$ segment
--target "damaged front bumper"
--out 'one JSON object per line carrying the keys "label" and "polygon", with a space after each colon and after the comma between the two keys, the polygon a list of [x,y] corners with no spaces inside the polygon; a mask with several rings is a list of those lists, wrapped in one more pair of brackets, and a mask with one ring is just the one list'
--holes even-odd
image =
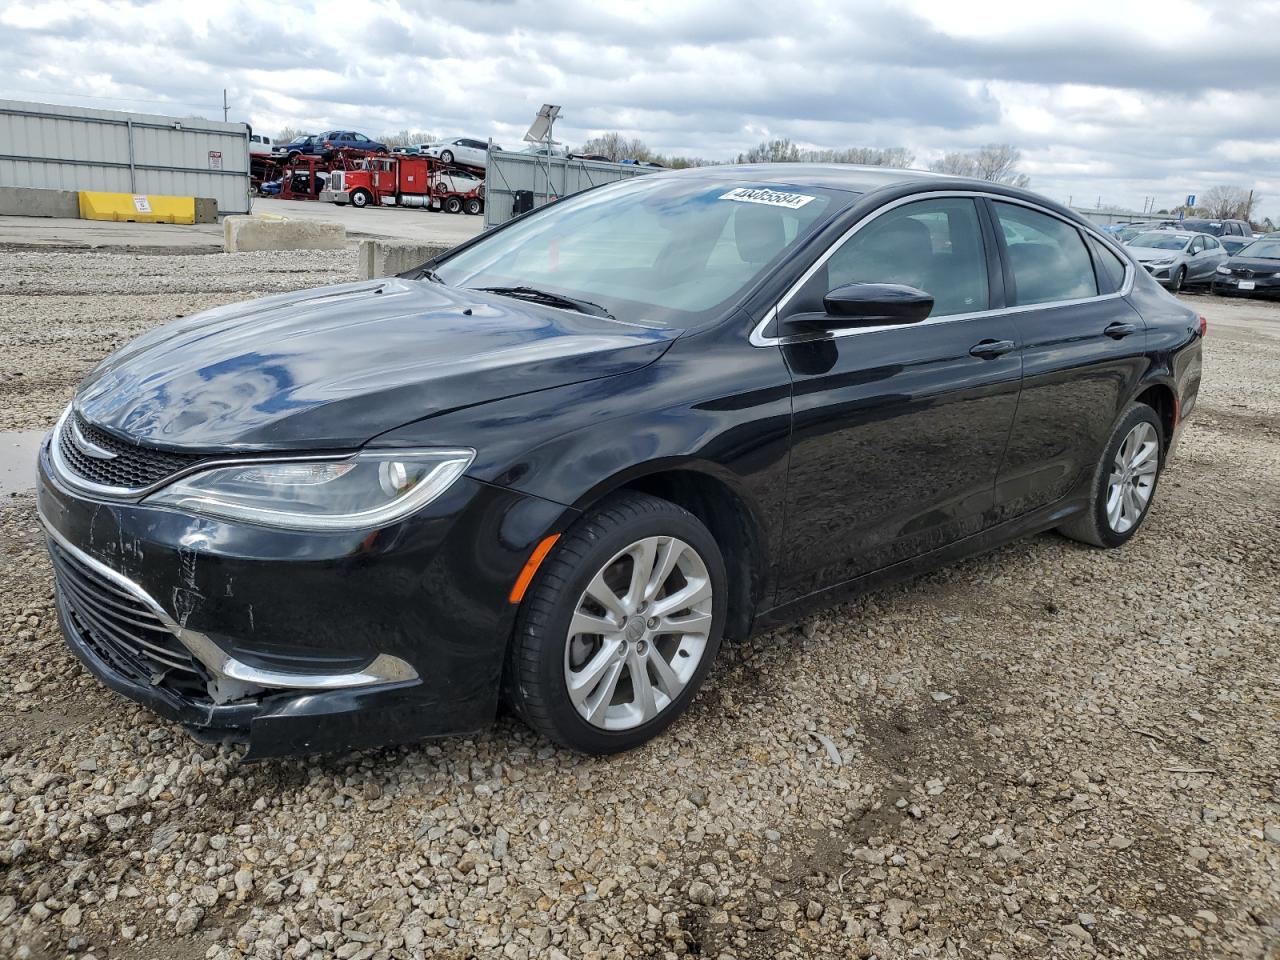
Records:
{"label": "damaged front bumper", "polygon": [[248,743],[248,758],[340,751],[477,731],[493,721],[502,667],[514,614],[506,596],[534,544],[563,513],[564,507],[465,478],[429,508],[386,529],[340,534],[302,533],[203,518],[144,503],[88,499],[57,482],[46,442],[39,457],[38,504],[55,570],[58,613],[68,645],[94,675],[113,690],[187,726],[198,738]]}

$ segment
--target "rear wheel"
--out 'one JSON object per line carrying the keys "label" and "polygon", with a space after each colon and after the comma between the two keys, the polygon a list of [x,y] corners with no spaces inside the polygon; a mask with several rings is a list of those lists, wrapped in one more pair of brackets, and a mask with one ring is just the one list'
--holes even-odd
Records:
{"label": "rear wheel", "polygon": [[647,495],[628,493],[611,498],[570,527],[539,571],[520,611],[508,667],[508,698],[518,715],[539,733],[563,746],[595,755],[631,749],[659,734],[686,709],[709,669],[719,647],[726,607],[726,577],[721,553],[708,530],[696,517],[675,504]]}
{"label": "rear wheel", "polygon": [[457,196],[451,196],[445,199],[443,207],[446,213],[457,214],[462,210],[462,202]]}
{"label": "rear wheel", "polygon": [[361,189],[352,193],[351,198],[352,205],[357,208],[364,208],[371,202],[372,198],[370,194],[366,191]]}
{"label": "rear wheel", "polygon": [[1093,475],[1088,508],[1058,529],[1072,539],[1110,549],[1124,544],[1136,533],[1146,516],[1155,493],[1163,463],[1163,428],[1157,412],[1145,404],[1133,403],[1117,424]]}
{"label": "rear wheel", "polygon": [[471,215],[478,215],[481,211],[481,204],[479,200],[475,198],[469,198],[463,203],[463,208],[466,214]]}

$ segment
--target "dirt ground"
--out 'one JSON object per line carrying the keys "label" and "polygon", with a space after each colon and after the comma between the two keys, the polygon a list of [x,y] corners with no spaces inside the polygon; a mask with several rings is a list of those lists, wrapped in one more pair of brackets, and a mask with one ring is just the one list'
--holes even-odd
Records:
{"label": "dirt ground", "polygon": [[[480,736],[317,760],[244,764],[235,749],[209,747],[101,687],[62,646],[54,616],[50,573],[30,492],[0,503],[0,958],[300,958],[947,957],[1280,958],[1280,306],[1190,295],[1210,321],[1202,397],[1143,532],[1121,551],[1096,551],[1048,533],[726,649],[692,710],[667,736],[626,756],[592,760],[551,748],[508,717]],[[164,319],[250,296],[354,278],[354,253],[166,257],[54,252],[0,252],[0,431],[49,427],[81,377],[107,352]]]}

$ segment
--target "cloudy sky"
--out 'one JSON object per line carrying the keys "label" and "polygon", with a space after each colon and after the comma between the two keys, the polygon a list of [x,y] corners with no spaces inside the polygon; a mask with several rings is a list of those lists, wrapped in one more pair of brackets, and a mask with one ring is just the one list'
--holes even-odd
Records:
{"label": "cloudy sky", "polygon": [[356,129],[374,136],[405,128],[518,143],[539,104],[550,101],[565,106],[557,133],[572,144],[609,129],[640,137],[656,150],[725,159],[767,137],[788,137],[804,146],[908,146],[921,166],[942,152],[1002,141],[1021,147],[1033,188],[1060,200],[1140,207],[1149,195],[1163,208],[1220,183],[1256,188],[1263,197],[1261,212],[1280,220],[1280,2],[1273,0],[1029,3],[899,0],[890,3],[679,0],[513,0],[192,2],[188,0],[0,0],[0,97],[220,118],[222,89],[228,88],[232,115],[271,135],[282,127]]}

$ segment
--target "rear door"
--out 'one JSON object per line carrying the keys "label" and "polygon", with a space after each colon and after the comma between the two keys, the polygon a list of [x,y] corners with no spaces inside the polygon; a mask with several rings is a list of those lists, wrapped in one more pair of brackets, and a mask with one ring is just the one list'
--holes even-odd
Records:
{"label": "rear door", "polygon": [[1004,520],[1056,502],[1071,492],[1086,472],[1092,470],[1122,406],[1128,401],[1145,366],[1145,328],[1141,317],[1122,296],[1134,268],[1072,222],[1045,209],[1006,200],[988,200],[999,238],[1006,282],[1006,296],[1022,347],[1023,375],[1021,396],[995,491],[995,508]]}
{"label": "rear door", "polygon": [[843,330],[818,339],[781,336],[778,341],[793,378],[793,440],[788,481],[788,508],[779,602],[792,600],[943,546],[990,525],[994,485],[1017,403],[1021,366],[1013,319],[996,312],[1004,299],[994,235],[973,198],[948,194],[894,205],[855,230],[814,265],[796,292],[779,305],[780,319],[822,311],[822,298],[832,287],[859,282],[902,283],[928,291],[936,300],[928,320],[914,325]]}

